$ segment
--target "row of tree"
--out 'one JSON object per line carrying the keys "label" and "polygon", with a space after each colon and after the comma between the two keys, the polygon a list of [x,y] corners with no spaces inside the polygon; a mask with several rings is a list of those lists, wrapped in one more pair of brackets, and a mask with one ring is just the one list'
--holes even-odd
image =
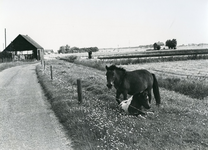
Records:
{"label": "row of tree", "polygon": [[[173,40],[167,40],[165,44],[165,46],[166,46],[170,49],[176,49],[177,44],[177,40],[175,39],[171,39]],[[163,47],[164,45],[164,43],[160,42],[155,43],[153,44],[154,50],[160,50],[162,45]]]}
{"label": "row of tree", "polygon": [[[87,53],[91,52],[90,53],[99,51],[100,50],[96,47],[81,48],[75,47],[70,48],[70,46],[68,45],[64,46],[61,46],[59,50],[58,49],[58,53],[74,53],[89,52]],[[165,44],[165,46],[166,46],[170,49],[176,49],[177,43],[176,39],[171,39],[173,40],[167,40]],[[153,46],[154,50],[160,50],[162,45],[163,47],[164,45],[164,43],[162,42],[156,42],[158,43],[154,43]]]}
{"label": "row of tree", "polygon": [[58,49],[58,53],[74,53],[89,52],[95,52],[99,50],[97,47],[91,47],[85,48],[71,47],[71,49],[69,45],[65,45],[67,46],[61,46],[59,50]]}

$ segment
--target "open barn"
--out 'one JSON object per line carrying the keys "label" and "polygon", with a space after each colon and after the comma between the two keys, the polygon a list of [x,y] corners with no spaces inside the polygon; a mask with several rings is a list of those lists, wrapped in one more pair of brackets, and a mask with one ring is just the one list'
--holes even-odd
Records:
{"label": "open barn", "polygon": [[12,59],[15,60],[35,59],[39,60],[43,60],[44,58],[44,50],[42,46],[41,46],[31,38],[27,35],[24,35],[20,34],[4,49],[3,53],[11,53],[12,55]]}

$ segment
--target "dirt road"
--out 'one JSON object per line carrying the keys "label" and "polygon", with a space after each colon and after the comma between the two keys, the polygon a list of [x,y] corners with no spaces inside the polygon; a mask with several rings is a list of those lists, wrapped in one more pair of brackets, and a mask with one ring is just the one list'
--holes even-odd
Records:
{"label": "dirt road", "polygon": [[63,130],[50,108],[50,106],[47,102],[36,76],[35,68],[35,64],[30,64],[11,68],[0,72],[0,149],[3,150],[53,150],[59,150],[72,149],[70,140],[65,137]]}

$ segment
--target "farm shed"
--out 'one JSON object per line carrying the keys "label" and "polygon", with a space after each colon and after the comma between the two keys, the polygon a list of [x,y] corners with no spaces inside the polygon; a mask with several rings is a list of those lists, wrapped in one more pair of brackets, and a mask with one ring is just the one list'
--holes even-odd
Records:
{"label": "farm shed", "polygon": [[44,51],[43,47],[42,47],[31,38],[27,35],[23,35],[19,34],[4,50],[3,52],[12,53],[13,59],[32,59],[43,60],[44,58]]}

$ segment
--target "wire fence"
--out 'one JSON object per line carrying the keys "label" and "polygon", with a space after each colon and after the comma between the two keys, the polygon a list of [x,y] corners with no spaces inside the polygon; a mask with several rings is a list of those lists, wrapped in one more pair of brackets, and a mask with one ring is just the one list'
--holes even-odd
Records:
{"label": "wire fence", "polygon": [[[57,85],[62,86],[60,87],[64,90],[67,90],[70,94],[71,92],[72,97],[76,97],[77,101],[80,104],[85,103],[91,103],[89,102],[93,100],[96,101],[102,101],[102,100],[98,98],[95,94],[93,94],[88,90],[84,89],[82,86],[83,81],[82,79],[78,77],[77,79],[72,78],[67,80],[62,80],[64,79],[57,74],[59,74],[56,68],[49,64],[46,64],[44,60],[43,62],[41,62],[43,74],[49,78],[52,82],[56,82]],[[115,93],[112,92],[114,91],[110,91],[108,90],[106,94],[107,95],[112,99],[108,104],[113,103],[117,104],[116,103],[116,101],[114,101],[116,98]],[[90,105],[92,104],[88,104]]]}

